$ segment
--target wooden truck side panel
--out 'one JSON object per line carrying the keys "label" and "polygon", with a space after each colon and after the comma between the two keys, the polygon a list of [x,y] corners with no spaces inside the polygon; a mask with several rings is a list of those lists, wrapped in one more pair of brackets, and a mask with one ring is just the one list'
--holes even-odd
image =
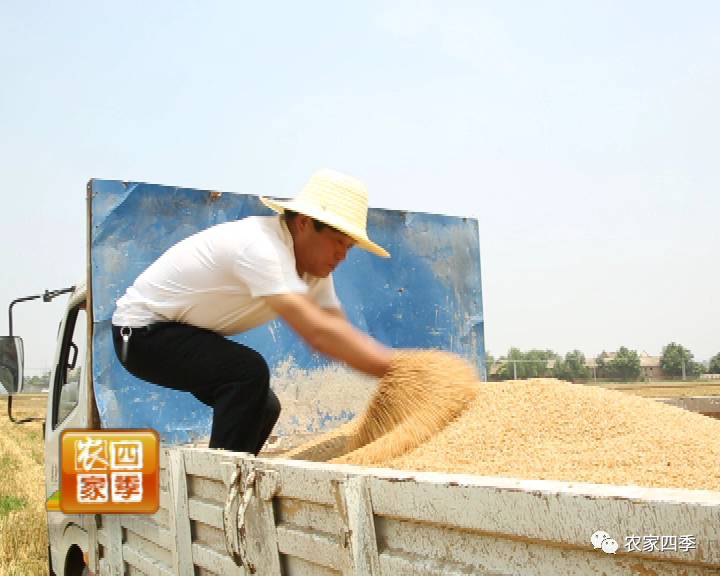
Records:
{"label": "wooden truck side panel", "polygon": [[[99,574],[246,574],[252,572],[236,565],[227,547],[255,568],[255,574],[341,575],[466,574],[508,575],[573,574],[704,575],[720,573],[720,494],[712,492],[652,489],[423,473],[414,473],[262,458],[198,448],[176,447],[163,450],[161,510],[152,517],[124,516],[103,517],[98,532]],[[694,534],[697,544],[695,551],[625,552],[621,545],[628,534]],[[614,555],[593,549],[589,536],[599,528],[616,537],[622,548]],[[249,491],[247,510],[238,517],[237,511],[245,496],[244,487]],[[233,502],[233,485],[239,489]]]}

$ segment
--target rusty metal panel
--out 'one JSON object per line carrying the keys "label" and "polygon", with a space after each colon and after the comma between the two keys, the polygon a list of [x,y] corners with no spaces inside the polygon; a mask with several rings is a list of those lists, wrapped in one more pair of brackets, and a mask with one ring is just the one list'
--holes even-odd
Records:
{"label": "rusty metal panel", "polygon": [[[116,301],[143,270],[171,245],[202,229],[248,215],[270,215],[257,196],[107,180],[91,180],[89,194],[93,329],[93,375],[98,407],[103,427],[156,428],[165,442],[192,442],[209,437],[211,411],[189,394],[160,388],[138,380],[125,371],[114,356],[109,325]],[[392,253],[392,259],[384,259],[355,248],[334,274],[336,289],[351,323],[389,345],[404,348],[436,348],[456,352],[476,364],[483,375],[485,357],[478,229],[475,219],[393,210],[371,209],[368,216],[369,235]],[[291,367],[307,381],[329,369],[341,386],[352,373],[332,368],[327,359],[313,352],[280,321],[275,321],[233,338],[261,352],[275,376]],[[318,431],[354,416],[355,407],[325,406],[318,402],[313,418],[293,423],[298,430]],[[299,389],[310,400],[314,399],[311,385]]]}

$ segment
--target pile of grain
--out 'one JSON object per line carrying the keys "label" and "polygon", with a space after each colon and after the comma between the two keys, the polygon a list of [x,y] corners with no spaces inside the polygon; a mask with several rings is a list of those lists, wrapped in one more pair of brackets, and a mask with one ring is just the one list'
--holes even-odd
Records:
{"label": "pile of grain", "polygon": [[432,351],[400,354],[392,370],[383,379],[363,416],[299,449],[289,457],[405,469],[535,479],[693,489],[720,490],[720,421],[651,400],[614,391],[549,379],[480,383],[470,365],[454,355]]}
{"label": "pile of grain", "polygon": [[403,456],[383,462],[383,466],[406,469],[464,473],[493,476],[694,489],[720,490],[720,421],[651,400],[613,391],[547,379],[482,384],[476,399],[463,414],[428,442]]}

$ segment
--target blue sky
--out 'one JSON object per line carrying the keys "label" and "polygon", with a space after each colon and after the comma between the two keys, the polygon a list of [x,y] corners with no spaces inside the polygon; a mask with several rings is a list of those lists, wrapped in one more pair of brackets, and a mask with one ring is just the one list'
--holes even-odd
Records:
{"label": "blue sky", "polygon": [[[479,220],[487,346],[497,357],[511,346],[550,348],[562,353],[576,347],[590,355],[624,346],[654,354],[673,339],[689,347],[702,360],[720,351],[720,272],[718,265],[720,90],[720,4],[713,2],[275,2],[201,1],[27,3],[4,0],[0,2],[0,134],[0,174],[3,182],[0,221],[5,239],[0,248],[6,278],[0,287],[0,304],[5,307],[13,298],[71,284],[84,274],[85,183],[93,176],[292,197],[315,169],[326,166],[349,172],[368,183],[372,206],[475,217]],[[56,327],[63,305],[21,304],[14,313],[15,331],[25,337],[28,370],[50,368]]]}

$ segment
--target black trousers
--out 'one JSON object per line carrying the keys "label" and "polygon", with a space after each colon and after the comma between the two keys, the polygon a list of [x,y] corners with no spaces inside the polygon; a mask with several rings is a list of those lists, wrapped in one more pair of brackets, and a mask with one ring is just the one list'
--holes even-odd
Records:
{"label": "black trousers", "polygon": [[200,401],[213,408],[213,420],[209,447],[257,454],[269,436],[279,416],[281,409],[280,402],[269,386],[270,374],[266,361],[258,352],[212,331],[177,322],[161,322],[142,328],[133,328],[123,356],[123,341],[120,327],[112,327],[114,347],[119,360],[130,373],[143,380],[165,387],[192,393]]}

